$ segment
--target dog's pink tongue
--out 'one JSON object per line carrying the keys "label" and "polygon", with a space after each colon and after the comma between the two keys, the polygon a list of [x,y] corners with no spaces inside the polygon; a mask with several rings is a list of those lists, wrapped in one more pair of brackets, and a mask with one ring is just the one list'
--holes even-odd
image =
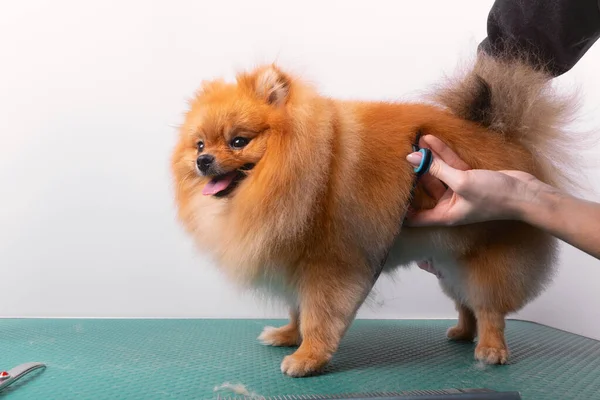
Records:
{"label": "dog's pink tongue", "polygon": [[218,193],[228,188],[234,179],[236,175],[235,171],[232,172],[217,178],[213,178],[210,182],[205,185],[202,192],[203,195],[213,195]]}

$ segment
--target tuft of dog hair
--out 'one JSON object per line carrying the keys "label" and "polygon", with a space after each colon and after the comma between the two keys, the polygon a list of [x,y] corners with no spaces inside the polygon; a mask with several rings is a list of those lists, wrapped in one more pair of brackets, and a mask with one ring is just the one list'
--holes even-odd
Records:
{"label": "tuft of dog hair", "polygon": [[559,93],[555,88],[553,77],[550,73],[534,54],[519,52],[505,45],[504,53],[491,56],[482,51],[479,53],[475,62],[468,70],[462,70],[442,84],[438,85],[430,97],[434,102],[446,108],[458,117],[475,122],[501,135],[519,140],[533,155],[539,170],[543,173],[541,179],[554,186],[567,191],[577,191],[581,189],[580,180],[574,179],[575,173],[580,167],[578,152],[582,147],[582,140],[589,136],[579,132],[570,131],[569,126],[575,121],[581,106],[580,99],[575,91]]}

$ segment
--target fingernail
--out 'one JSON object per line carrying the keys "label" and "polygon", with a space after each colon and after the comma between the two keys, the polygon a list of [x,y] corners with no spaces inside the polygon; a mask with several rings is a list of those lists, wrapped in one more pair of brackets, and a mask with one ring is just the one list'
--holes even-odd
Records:
{"label": "fingernail", "polygon": [[418,152],[414,152],[414,153],[409,154],[406,158],[408,162],[412,164],[413,166],[417,167],[419,166],[422,159],[422,153]]}

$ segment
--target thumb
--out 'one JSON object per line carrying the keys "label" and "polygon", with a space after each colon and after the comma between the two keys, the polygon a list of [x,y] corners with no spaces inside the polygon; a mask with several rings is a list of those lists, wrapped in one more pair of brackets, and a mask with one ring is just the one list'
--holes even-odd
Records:
{"label": "thumb", "polygon": [[[444,182],[447,186],[452,187],[459,182],[464,172],[451,167],[439,158],[433,155],[433,159],[430,167],[428,173],[433,176]],[[415,167],[419,166],[423,155],[419,152],[415,152],[408,155],[406,158],[409,163]]]}

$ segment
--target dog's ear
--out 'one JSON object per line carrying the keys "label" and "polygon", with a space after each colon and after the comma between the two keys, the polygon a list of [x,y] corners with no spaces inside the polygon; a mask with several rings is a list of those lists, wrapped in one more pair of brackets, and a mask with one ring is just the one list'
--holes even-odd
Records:
{"label": "dog's ear", "polygon": [[261,99],[274,106],[281,106],[285,104],[289,95],[291,83],[291,79],[273,64],[268,66],[259,68],[249,75],[244,75],[238,76],[238,83],[248,87]]}

